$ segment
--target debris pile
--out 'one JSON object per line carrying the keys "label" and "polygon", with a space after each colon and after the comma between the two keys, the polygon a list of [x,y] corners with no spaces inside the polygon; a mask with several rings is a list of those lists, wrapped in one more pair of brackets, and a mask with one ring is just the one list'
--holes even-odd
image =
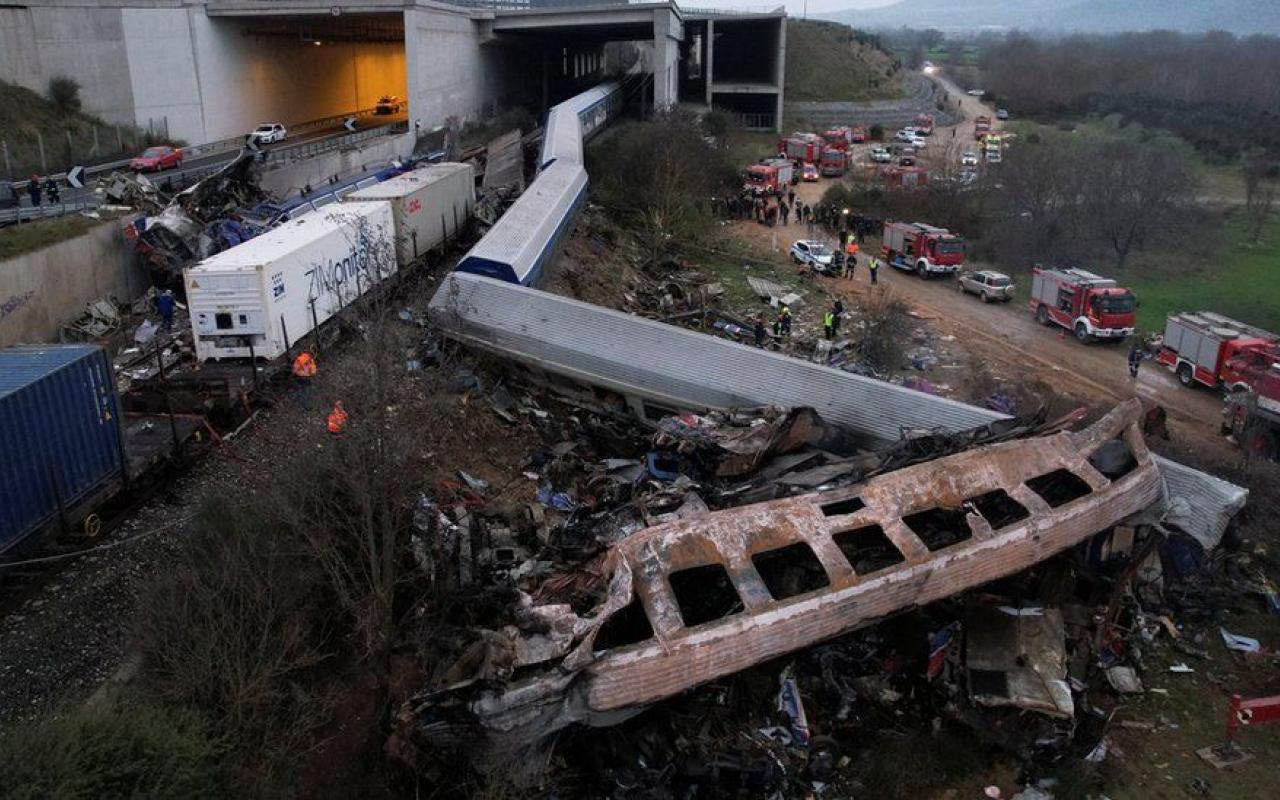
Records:
{"label": "debris pile", "polygon": [[[1063,430],[1080,420],[1009,420],[964,434],[913,431],[892,446],[871,451],[809,409],[756,408],[706,414],[672,414],[644,426],[631,418],[589,411],[550,412],[560,400],[521,395],[500,384],[488,399],[509,421],[529,423],[548,444],[523,470],[532,498],[522,503],[465,473],[438,498],[422,500],[415,549],[423,569],[447,571],[460,613],[434,614],[424,600],[419,648],[433,667],[424,686],[401,706],[390,752],[429,774],[460,753],[481,770],[504,770],[526,782],[546,781],[555,733],[579,724],[610,729],[579,744],[601,762],[599,791],[628,786],[733,785],[777,791],[787,784],[815,791],[849,782],[859,743],[881,728],[961,726],[1017,758],[1029,771],[1070,758],[1103,758],[1125,668],[1136,669],[1138,602],[1150,580],[1150,563],[1175,542],[1200,544],[1178,528],[1178,504],[1163,500],[1160,476],[1140,434],[1141,407],[1133,400],[1077,434]],[[659,702],[665,713],[626,721]],[[471,373],[462,391],[480,394],[480,381]],[[919,610],[877,625],[904,608]],[[701,721],[667,735],[687,718]]]}

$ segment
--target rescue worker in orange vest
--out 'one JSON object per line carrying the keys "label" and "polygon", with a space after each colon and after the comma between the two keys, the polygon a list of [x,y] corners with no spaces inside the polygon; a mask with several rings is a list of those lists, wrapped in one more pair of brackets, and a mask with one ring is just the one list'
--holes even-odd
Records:
{"label": "rescue worker in orange vest", "polygon": [[852,236],[846,245],[846,252],[844,268],[844,277],[851,280],[854,278],[857,261],[857,255],[860,248]]}
{"label": "rescue worker in orange vest", "polygon": [[304,350],[294,359],[292,366],[292,372],[297,383],[301,386],[309,386],[317,373],[317,365],[315,359],[309,352]]}
{"label": "rescue worker in orange vest", "polygon": [[348,420],[348,416],[344,409],[342,401],[339,400],[335,402],[333,407],[327,418],[327,426],[330,433],[335,435],[342,433]]}

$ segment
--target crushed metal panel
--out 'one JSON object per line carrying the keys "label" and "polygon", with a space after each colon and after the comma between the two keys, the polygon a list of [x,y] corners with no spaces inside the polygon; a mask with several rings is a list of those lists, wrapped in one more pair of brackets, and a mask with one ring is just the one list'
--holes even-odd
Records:
{"label": "crushed metal panel", "polygon": [[965,665],[971,699],[980,704],[990,706],[1008,706],[1035,711],[1062,718],[1071,718],[1074,714],[1074,705],[1067,677],[1064,624],[1061,612],[1055,608],[1044,608],[1031,613],[1011,613],[996,606],[974,605],[967,612],[965,622]]}
{"label": "crushed metal panel", "polygon": [[1231,521],[1244,506],[1248,498],[1248,490],[1218,478],[1162,457],[1156,456],[1156,462],[1161,471],[1164,487],[1163,498],[1168,514],[1168,521],[1194,538],[1208,551],[1217,547]]}
{"label": "crushed metal panel", "polygon": [[[471,698],[468,718],[454,724],[478,728],[489,753],[513,753],[576,721],[599,725],[678,692],[878,621],[900,609],[927,604],[1029,567],[1148,507],[1161,496],[1160,476],[1139,432],[1140,403],[1131,399],[1085,431],[991,445],[880,475],[861,485],[717,512],[639,531],[613,547],[607,556],[611,577],[605,599],[575,650],[554,670]],[[819,562],[826,585],[778,598],[758,558],[800,544]],[[859,574],[841,546],[842,534],[874,528],[902,555],[900,563]],[[647,639],[596,653],[593,643],[604,624],[638,597],[653,634]],[[733,595],[707,618],[685,624],[698,593],[711,588],[712,580],[674,581],[678,574],[710,567],[727,578],[720,593]],[[1137,466],[1113,481],[1092,468],[1086,456],[1116,436],[1124,437]],[[1089,487],[1085,495],[1063,502],[1046,500],[1027,486],[1028,481],[1062,470],[1068,470]],[[974,500],[998,489],[1028,512],[1018,521],[1001,520],[996,527],[979,513]],[[943,511],[962,528],[952,543],[940,545],[917,524],[920,514]],[[402,731],[430,740],[439,721],[422,706],[402,712]],[[460,735],[452,726],[443,739],[452,741]],[[419,718],[433,720],[432,726],[417,726]]]}

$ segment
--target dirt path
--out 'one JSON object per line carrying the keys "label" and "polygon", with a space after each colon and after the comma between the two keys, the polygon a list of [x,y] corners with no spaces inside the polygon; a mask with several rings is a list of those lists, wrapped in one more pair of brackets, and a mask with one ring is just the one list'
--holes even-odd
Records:
{"label": "dirt path", "polygon": [[[1066,330],[1038,325],[1023,300],[1016,300],[1008,304],[985,304],[974,296],[959,293],[953,280],[922,280],[913,275],[882,266],[879,276],[879,285],[898,293],[937,334],[954,336],[972,358],[1006,376],[1025,375],[1025,383],[1043,382],[1059,393],[1085,403],[1108,406],[1135,395],[1167,409],[1172,433],[1182,442],[1229,452],[1231,447],[1218,433],[1222,397],[1213,392],[1183,388],[1165,368],[1146,361],[1135,382],[1128,377],[1125,345],[1081,345]],[[769,253],[780,262],[786,262],[789,246],[796,239],[813,237],[835,243],[832,236],[795,224],[770,228],[749,221],[728,225],[725,232],[750,243],[756,251]],[[847,307],[856,308],[860,297],[873,290],[863,254],[854,280],[819,278],[819,282],[830,292],[845,297]],[[831,183],[827,180],[796,186],[797,198],[807,204],[816,204]],[[880,242],[874,238],[867,241],[864,252],[875,252]]]}

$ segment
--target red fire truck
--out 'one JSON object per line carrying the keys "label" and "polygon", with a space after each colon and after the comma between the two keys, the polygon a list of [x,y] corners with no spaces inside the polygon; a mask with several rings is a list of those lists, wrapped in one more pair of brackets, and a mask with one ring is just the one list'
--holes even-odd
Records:
{"label": "red fire truck", "polygon": [[825,177],[839,177],[845,174],[848,161],[848,154],[846,150],[833,148],[823,148],[819,168],[820,174]]}
{"label": "red fire truck", "polygon": [[848,126],[839,126],[826,130],[823,134],[826,149],[827,148],[843,151],[848,150],[853,141],[853,129]]}
{"label": "red fire truck", "polygon": [[976,117],[974,127],[974,139],[981,142],[991,131],[991,121],[990,117],[984,115]]}
{"label": "red fire truck", "polygon": [[917,132],[925,136],[929,136],[933,133],[935,125],[935,119],[932,114],[922,113],[915,116],[914,126]]}
{"label": "red fire truck", "polygon": [[864,125],[853,125],[851,131],[851,143],[864,143],[870,140],[870,136],[868,130]]}
{"label": "red fire truck", "polygon": [[964,238],[945,229],[921,223],[885,222],[881,252],[888,265],[908,271],[915,271],[922,279],[937,275],[952,275],[959,271],[964,261]]}
{"label": "red fire truck", "polygon": [[794,168],[792,162],[784,158],[776,158],[750,166],[746,171],[744,188],[748,189],[757,195],[776,195],[784,193],[793,182]]}
{"label": "red fire truck", "polygon": [[1239,391],[1230,393],[1224,402],[1222,429],[1224,434],[1232,435],[1236,442],[1257,457],[1274,460],[1280,459],[1280,364],[1273,364],[1266,374],[1256,381],[1254,391]]}
{"label": "red fire truck", "polygon": [[1191,313],[1179,313],[1168,316],[1161,349],[1156,360],[1173,370],[1182,384],[1189,387],[1199,384],[1213,388],[1223,388],[1229,391],[1256,390],[1262,380],[1280,360],[1280,336],[1212,312],[1202,311]]}
{"label": "red fire truck", "polygon": [[882,167],[879,171],[879,179],[881,183],[891,186],[909,187],[926,186],[929,182],[929,172],[923,168],[914,166],[888,165]]}
{"label": "red fire truck", "polygon": [[1119,341],[1133,333],[1136,322],[1136,299],[1131,291],[1117,285],[1116,281],[1076,268],[1061,268],[1047,269],[1036,267],[1033,271],[1030,307],[1039,323],[1046,325],[1057,325],[1073,332],[1078,340],[1085,343],[1098,339]]}
{"label": "red fire truck", "polygon": [[795,133],[790,137],[782,139],[779,143],[778,150],[780,156],[797,163],[817,163],[824,143],[823,139],[815,134],[809,133]]}

